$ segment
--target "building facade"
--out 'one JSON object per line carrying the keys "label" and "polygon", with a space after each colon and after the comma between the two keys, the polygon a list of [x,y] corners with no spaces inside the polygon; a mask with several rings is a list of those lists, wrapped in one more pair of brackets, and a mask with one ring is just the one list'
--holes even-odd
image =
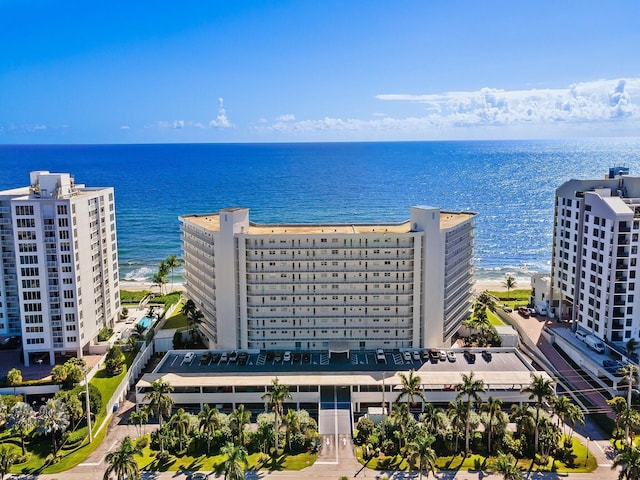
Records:
{"label": "building facade", "polygon": [[206,317],[201,329],[208,339],[210,347],[260,349],[361,349],[441,346],[449,341],[467,315],[472,302],[473,268],[473,213],[451,213],[428,207],[412,207],[410,220],[401,223],[308,225],[304,224],[256,224],[249,221],[249,209],[232,208],[208,215],[188,215],[181,217],[186,291]]}
{"label": "building facade", "polygon": [[91,188],[75,184],[69,173],[51,173],[44,171],[31,172],[29,186],[0,191],[0,244],[2,252],[0,275],[0,336],[21,336],[26,367],[33,362],[54,364],[56,354],[82,356],[83,349],[95,340],[102,326],[112,326],[119,313],[118,263],[114,195],[113,188]]}
{"label": "building facade", "polygon": [[556,190],[556,195],[550,301],[551,311],[562,320],[573,320],[579,327],[605,341],[621,346],[632,338],[638,339],[640,332],[640,285],[638,281],[638,252],[640,228],[640,178],[619,174],[629,172],[625,169],[612,169],[608,176],[599,180],[570,180]]}

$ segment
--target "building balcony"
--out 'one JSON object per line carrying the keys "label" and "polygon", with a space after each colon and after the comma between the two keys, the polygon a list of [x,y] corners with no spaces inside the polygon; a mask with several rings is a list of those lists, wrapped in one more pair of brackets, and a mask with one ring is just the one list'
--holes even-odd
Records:
{"label": "building balcony", "polygon": [[626,294],[627,291],[626,286],[627,285],[621,284],[616,284],[615,286],[614,293],[617,294]]}
{"label": "building balcony", "polygon": [[621,330],[625,328],[624,322],[623,321],[615,320],[612,323],[612,327],[610,327],[614,330]]}
{"label": "building balcony", "polygon": [[626,304],[626,298],[624,297],[615,297],[614,300],[613,305],[616,306],[625,306]]}
{"label": "building balcony", "polygon": [[616,261],[616,269],[620,270],[624,270],[628,269],[628,264],[627,260],[620,260],[620,259]]}
{"label": "building balcony", "polygon": [[627,273],[617,273],[615,277],[615,281],[618,282],[627,282],[628,278],[626,274]]}

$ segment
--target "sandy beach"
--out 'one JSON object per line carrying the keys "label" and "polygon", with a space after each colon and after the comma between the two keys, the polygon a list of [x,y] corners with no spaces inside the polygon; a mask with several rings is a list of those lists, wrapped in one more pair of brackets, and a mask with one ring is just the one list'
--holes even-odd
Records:
{"label": "sandy beach", "polygon": [[[497,291],[506,290],[502,285],[504,279],[493,279],[489,280],[485,279],[477,279],[474,285],[474,292],[479,293],[486,290]],[[159,293],[159,287],[151,282],[123,281],[120,281],[120,288],[124,290],[135,291],[148,290],[155,293]],[[172,291],[184,291],[184,283],[173,283],[175,284],[168,283],[164,285],[164,293],[169,293]],[[517,288],[530,288],[530,279],[526,278],[517,278]]]}

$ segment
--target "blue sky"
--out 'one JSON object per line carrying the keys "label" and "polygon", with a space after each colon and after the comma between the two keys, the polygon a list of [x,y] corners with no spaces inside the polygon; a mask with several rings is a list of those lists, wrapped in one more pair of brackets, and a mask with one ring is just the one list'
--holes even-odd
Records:
{"label": "blue sky", "polygon": [[221,1],[123,1],[101,2],[0,0],[0,144],[29,143],[285,142],[592,137],[597,136],[638,136],[640,121],[640,3],[636,0],[603,2],[560,0],[512,1],[383,1],[379,0]]}

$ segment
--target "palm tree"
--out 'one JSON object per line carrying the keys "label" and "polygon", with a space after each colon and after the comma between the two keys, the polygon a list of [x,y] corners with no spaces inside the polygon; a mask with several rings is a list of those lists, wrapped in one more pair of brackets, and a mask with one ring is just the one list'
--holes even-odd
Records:
{"label": "palm tree", "polygon": [[16,461],[18,457],[13,453],[10,450],[7,446],[3,446],[0,450],[0,480],[4,480],[4,476],[10,472],[11,468]]}
{"label": "palm tree", "polygon": [[415,374],[415,372],[412,368],[407,376],[403,371],[398,373],[401,380],[401,391],[396,400],[396,402],[400,402],[403,397],[406,397],[406,401],[408,409],[414,402],[416,396],[424,403],[428,402],[424,394],[420,388],[421,377]]}
{"label": "palm tree", "polygon": [[435,468],[437,456],[434,449],[430,447],[436,439],[434,437],[425,433],[419,433],[408,445],[408,449],[410,453],[411,464],[415,464],[417,462],[420,475],[420,479],[422,479],[423,471],[426,470],[428,478],[429,472],[433,472],[435,476]]}
{"label": "palm tree", "polygon": [[554,385],[551,379],[544,378],[542,375],[536,375],[535,373],[531,373],[532,380],[529,386],[522,389],[522,391],[529,394],[529,400],[535,400],[535,414],[534,451],[538,454],[539,427],[540,411],[545,401],[552,401],[555,396],[555,390]]}
{"label": "palm tree", "polygon": [[569,437],[570,442],[573,434],[576,426],[579,422],[581,425],[585,425],[585,420],[584,413],[579,405],[575,404],[570,404],[567,415],[567,420],[571,426]]}
{"label": "palm tree", "polygon": [[[174,402],[170,395],[174,388],[167,382],[164,382],[161,377],[150,383],[151,390],[146,393],[142,401],[148,401],[148,407],[157,417],[159,421],[159,428],[162,429],[163,419],[163,414],[169,416]],[[160,448],[163,452],[163,444],[160,440]]]}
{"label": "palm tree", "polygon": [[62,402],[57,399],[50,399],[45,404],[40,407],[38,414],[37,421],[41,432],[46,434],[51,432],[54,457],[57,453],[58,446],[57,445],[56,436],[58,432],[63,433],[68,427],[70,423],[67,410]]}
{"label": "palm tree", "polygon": [[616,456],[613,461],[611,468],[614,469],[620,467],[618,478],[620,480],[636,480],[640,478],[640,447],[634,445],[624,447]]}
{"label": "palm tree", "polygon": [[460,435],[464,430],[469,416],[467,406],[462,399],[457,399],[449,403],[448,409],[448,413],[452,428],[455,440],[455,447],[456,455],[458,452],[458,443]]}
{"label": "palm tree", "polygon": [[192,342],[195,342],[195,334],[198,326],[202,323],[205,316],[200,310],[195,310],[187,319],[188,321]]}
{"label": "palm tree", "polygon": [[191,432],[191,415],[181,408],[176,411],[176,412],[171,418],[170,423],[178,437],[181,452],[183,449],[183,442],[184,438],[188,436]]}
{"label": "palm tree", "polygon": [[500,453],[498,458],[495,464],[495,471],[503,476],[503,480],[521,480],[524,478],[522,472],[516,465],[516,459],[511,455],[507,455]]}
{"label": "palm tree", "polygon": [[207,453],[210,453],[211,440],[216,430],[220,429],[221,423],[220,416],[218,410],[215,408],[211,408],[209,404],[205,404],[203,408],[198,415],[199,423],[199,427],[202,432],[206,434],[207,442]]}
{"label": "palm tree", "polygon": [[531,434],[535,429],[535,418],[533,409],[527,404],[521,406],[513,403],[511,410],[511,420],[515,423],[518,434],[522,435]]}
{"label": "palm tree", "polygon": [[476,403],[480,401],[479,393],[485,392],[486,388],[483,380],[478,380],[474,379],[474,373],[473,371],[469,374],[462,374],[462,383],[456,385],[456,390],[459,392],[455,399],[461,399],[466,396],[467,413],[465,421],[465,452],[469,452],[470,428],[470,421],[472,401]]}
{"label": "palm tree", "polygon": [[196,304],[195,303],[192,299],[188,299],[183,305],[181,311],[181,313],[186,316],[184,317],[189,317],[197,308]]}
{"label": "palm tree", "polygon": [[287,413],[283,420],[286,428],[286,443],[288,446],[290,453],[292,450],[292,446],[291,442],[293,435],[300,430],[300,424],[298,412],[292,409],[288,409]]}
{"label": "palm tree", "polygon": [[229,416],[229,426],[232,432],[234,439],[234,444],[239,446],[243,446],[244,442],[244,429],[246,425],[250,423],[251,416],[251,412],[246,410],[244,405],[240,404]]}
{"label": "palm tree", "polygon": [[558,425],[562,424],[562,429],[563,435],[565,430],[565,420],[569,413],[570,408],[573,405],[569,397],[563,395],[555,398],[552,405],[553,411],[558,418]]}
{"label": "palm tree", "polygon": [[423,412],[418,419],[429,434],[435,437],[443,434],[446,430],[448,426],[448,418],[444,409],[434,407],[433,403],[426,403]]}
{"label": "palm tree", "polygon": [[506,274],[504,279],[502,283],[502,286],[507,289],[508,295],[509,300],[510,298],[510,291],[517,286],[517,282],[514,275],[510,274]]}
{"label": "palm tree", "polygon": [[236,446],[230,443],[228,443],[220,449],[220,453],[227,457],[223,464],[223,468],[225,475],[224,479],[231,480],[244,480],[244,469],[247,463],[247,452],[243,446]]}
{"label": "palm tree", "polygon": [[139,435],[142,435],[142,425],[148,422],[149,417],[148,412],[146,408],[142,407],[137,410],[132,412],[129,417],[129,423],[131,423],[138,426]]}
{"label": "palm tree", "polygon": [[0,449],[0,480],[3,480],[5,475],[9,473],[13,465],[17,461],[17,456],[6,446],[2,446]]}
{"label": "palm tree", "polygon": [[19,432],[21,440],[22,455],[25,456],[25,451],[24,440],[25,432],[35,424],[35,420],[36,414],[32,407],[28,404],[24,402],[17,402],[11,409],[7,421],[7,426],[16,430]]}
{"label": "palm tree", "polygon": [[626,345],[626,350],[629,357],[633,356],[633,355],[640,345],[638,341],[635,337],[631,337],[627,342]]}
{"label": "palm tree", "polygon": [[165,261],[167,267],[170,269],[171,273],[171,291],[173,291],[174,276],[174,272],[175,268],[179,267],[180,263],[180,261],[177,257],[176,255],[172,254],[173,255],[169,255]]}
{"label": "palm tree", "polygon": [[280,419],[282,415],[284,401],[293,398],[287,387],[288,386],[280,384],[278,378],[276,377],[272,380],[272,385],[267,393],[263,394],[261,398],[268,401],[268,404],[274,413],[274,459],[278,456]]}
{"label": "palm tree", "polygon": [[134,455],[142,453],[141,451],[128,435],[122,441],[118,449],[107,454],[105,458],[108,465],[103,477],[104,480],[109,480],[112,473],[116,475],[116,480],[141,480],[140,470]]}
{"label": "palm tree", "polygon": [[487,432],[488,440],[488,455],[491,455],[492,450],[491,448],[492,440],[492,436],[494,428],[494,418],[498,418],[502,412],[501,408],[502,404],[502,400],[499,398],[494,399],[494,398],[490,396],[487,401],[481,405],[481,410],[487,414],[488,420],[485,430]]}
{"label": "palm tree", "polygon": [[621,438],[621,432],[624,427],[625,435],[625,442],[629,443],[629,437],[628,432],[630,427],[634,427],[640,424],[640,413],[630,406],[624,398],[620,396],[617,396],[612,399],[607,401],[608,404],[612,409],[616,416],[615,420],[616,430],[616,437]]}
{"label": "palm tree", "polygon": [[16,368],[11,368],[7,373],[6,379],[8,386],[13,387],[13,392],[15,398],[16,395],[16,387],[22,383],[22,375],[20,370]]}
{"label": "palm tree", "polygon": [[409,411],[408,403],[394,403],[392,406],[392,410],[389,418],[397,428],[396,433],[398,441],[398,449],[402,449],[402,441],[406,436],[407,427],[413,418]]}

